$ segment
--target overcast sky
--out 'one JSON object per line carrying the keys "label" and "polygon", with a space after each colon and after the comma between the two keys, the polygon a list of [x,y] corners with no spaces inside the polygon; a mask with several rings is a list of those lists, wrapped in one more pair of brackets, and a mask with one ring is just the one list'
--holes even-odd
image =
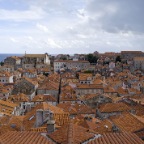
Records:
{"label": "overcast sky", "polygon": [[69,53],[69,54],[78,53],[91,53],[95,51],[102,52],[110,51],[119,52],[125,50],[139,50],[143,51],[144,47],[144,0],[0,0],[0,53],[26,53],[44,53],[46,52],[50,54]]}

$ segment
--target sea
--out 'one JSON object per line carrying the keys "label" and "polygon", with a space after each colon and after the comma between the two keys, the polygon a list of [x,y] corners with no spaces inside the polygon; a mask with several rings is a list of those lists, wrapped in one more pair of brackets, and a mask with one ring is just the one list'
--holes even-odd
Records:
{"label": "sea", "polygon": [[5,58],[6,59],[7,57],[14,56],[23,56],[25,54],[0,54],[0,62],[3,62]]}

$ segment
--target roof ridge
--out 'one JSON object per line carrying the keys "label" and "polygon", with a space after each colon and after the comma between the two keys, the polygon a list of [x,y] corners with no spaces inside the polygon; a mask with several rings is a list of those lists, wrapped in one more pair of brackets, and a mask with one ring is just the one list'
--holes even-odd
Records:
{"label": "roof ridge", "polygon": [[69,125],[68,124],[68,129],[67,140],[68,144],[74,144],[74,133],[72,120],[71,118]]}

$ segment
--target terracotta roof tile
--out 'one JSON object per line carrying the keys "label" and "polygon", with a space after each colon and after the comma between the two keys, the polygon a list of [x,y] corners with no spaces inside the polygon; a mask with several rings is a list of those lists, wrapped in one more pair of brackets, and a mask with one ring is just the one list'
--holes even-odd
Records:
{"label": "terracotta roof tile", "polygon": [[[42,104],[38,104],[27,113],[26,114],[24,118],[23,125],[25,130],[30,130],[34,125],[36,118],[36,112],[38,109],[47,110],[48,110],[48,109],[52,111],[54,115],[54,120],[55,120],[57,125],[60,126],[66,123],[68,123],[69,119],[69,113],[65,112],[64,111],[64,110],[56,106],[51,105],[45,102],[40,103]],[[33,116],[33,119],[29,120],[32,116]]]}
{"label": "terracotta roof tile", "polygon": [[128,113],[124,113],[120,115],[115,117],[111,117],[111,119],[115,125],[119,128],[120,128],[121,131],[130,132],[134,132],[139,130],[144,129],[144,123],[143,123],[134,116],[132,114]]}
{"label": "terracotta roof tile", "polygon": [[144,143],[139,137],[134,134],[130,133],[108,133],[104,134],[101,136],[89,142],[88,144],[142,144]]}
{"label": "terracotta roof tile", "polygon": [[102,85],[90,84],[79,84],[78,86],[77,84],[77,89],[103,89],[103,86]]}
{"label": "terracotta roof tile", "polygon": [[30,132],[26,131],[22,132],[18,132],[14,131],[15,132],[10,131],[12,132],[8,132],[0,136],[0,142],[2,143],[9,144],[13,144],[11,143],[16,144],[53,144],[53,142],[49,140],[44,136],[42,135],[38,132]]}
{"label": "terracotta roof tile", "polygon": [[89,139],[93,138],[94,136],[94,134],[91,134],[86,131],[88,130],[84,128],[75,124],[72,123],[74,122],[70,122],[69,124],[63,126],[58,130],[54,132],[53,133],[48,135],[48,137],[49,137],[55,141],[56,143],[71,144],[69,143],[79,144],[88,140]]}
{"label": "terracotta roof tile", "polygon": [[61,103],[57,105],[58,107],[63,109],[65,111],[70,113],[71,114],[95,114],[95,110],[94,110],[88,106],[87,106],[83,104],[79,104],[77,103],[73,104],[70,102],[66,102],[68,103]]}
{"label": "terracotta roof tile", "polygon": [[13,112],[15,107],[19,105],[16,104],[11,102],[0,100],[0,113],[4,114],[9,116],[12,115],[12,111]]}
{"label": "terracotta roof tile", "polygon": [[8,97],[8,99],[14,102],[28,102],[29,100],[28,96],[22,93],[20,93],[16,95],[12,95]]}
{"label": "terracotta roof tile", "polygon": [[126,103],[121,102],[119,103],[107,103],[100,106],[100,111],[106,113],[115,112],[119,112],[128,111],[132,109],[125,104]]}
{"label": "terracotta roof tile", "polygon": [[40,95],[36,95],[32,100],[32,102],[46,102],[47,101],[52,102],[56,102],[57,101],[55,97],[51,95],[46,94],[48,95],[38,94]]}

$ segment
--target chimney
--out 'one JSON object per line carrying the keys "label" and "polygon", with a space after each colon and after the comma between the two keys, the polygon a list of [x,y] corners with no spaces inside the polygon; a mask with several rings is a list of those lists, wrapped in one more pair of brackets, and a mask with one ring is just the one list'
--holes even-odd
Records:
{"label": "chimney", "polygon": [[53,117],[53,112],[52,111],[48,111],[50,112],[47,122],[47,132],[50,133],[54,132],[55,130],[55,121]]}
{"label": "chimney", "polygon": [[43,122],[43,110],[42,109],[38,109],[36,112],[36,127],[42,126],[41,125]]}
{"label": "chimney", "polygon": [[50,133],[54,132],[55,130],[55,120],[51,119],[50,118],[47,122],[47,132]]}

